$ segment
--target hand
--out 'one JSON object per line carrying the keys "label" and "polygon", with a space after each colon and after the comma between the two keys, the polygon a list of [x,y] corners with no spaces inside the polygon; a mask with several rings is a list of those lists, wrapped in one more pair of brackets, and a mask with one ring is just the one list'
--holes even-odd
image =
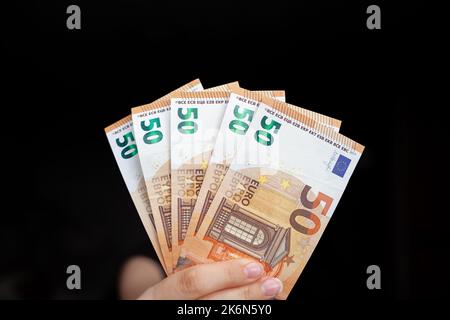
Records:
{"label": "hand", "polygon": [[239,259],[193,266],[171,275],[155,285],[146,290],[138,299],[154,300],[172,299],[176,300],[181,299],[218,299],[222,300],[239,299],[262,300],[273,299],[278,293],[282,291],[282,283],[279,279],[275,278],[262,277],[263,271],[261,264],[249,260]]}

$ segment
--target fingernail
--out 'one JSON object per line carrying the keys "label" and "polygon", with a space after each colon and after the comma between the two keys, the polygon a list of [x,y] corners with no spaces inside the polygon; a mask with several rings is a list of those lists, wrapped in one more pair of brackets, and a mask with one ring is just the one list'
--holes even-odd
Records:
{"label": "fingernail", "polygon": [[262,266],[258,263],[252,262],[248,264],[247,264],[244,269],[244,272],[247,278],[256,278],[260,276],[262,274],[263,270]]}
{"label": "fingernail", "polygon": [[282,283],[279,279],[275,278],[270,278],[266,280],[265,280],[262,285],[262,289],[263,293],[267,296],[274,296],[280,292],[282,291],[282,287],[283,287]]}

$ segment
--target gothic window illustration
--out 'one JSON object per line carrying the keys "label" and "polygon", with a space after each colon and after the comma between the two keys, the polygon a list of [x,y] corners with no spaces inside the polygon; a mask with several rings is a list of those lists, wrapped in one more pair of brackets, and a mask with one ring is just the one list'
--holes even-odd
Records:
{"label": "gothic window illustration", "polygon": [[191,199],[185,200],[178,198],[178,212],[180,216],[178,218],[178,237],[179,241],[183,240],[185,237],[187,230],[191,217],[193,209],[195,205],[196,200],[195,199]]}
{"label": "gothic window illustration", "polygon": [[290,228],[285,228],[274,224],[229,201],[223,197],[207,233],[207,237],[250,255],[265,262],[273,268],[289,253],[290,245]]}
{"label": "gothic window illustration", "polygon": [[226,225],[224,230],[228,233],[233,236],[239,241],[256,248],[263,246],[268,240],[268,236],[263,229],[259,229],[250,222],[240,219],[232,215]]}

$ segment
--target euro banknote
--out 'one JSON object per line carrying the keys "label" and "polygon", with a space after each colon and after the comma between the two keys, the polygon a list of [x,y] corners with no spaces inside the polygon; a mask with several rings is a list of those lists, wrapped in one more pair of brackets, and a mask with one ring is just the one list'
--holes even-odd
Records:
{"label": "euro banknote", "polygon": [[[198,78],[151,103],[137,107],[132,108],[132,117],[134,125],[134,132],[139,153],[140,166],[142,170],[149,199],[150,206],[155,214],[156,218],[154,222],[158,241],[163,259],[166,272],[170,274],[172,270],[171,212],[170,161],[170,97],[177,92],[187,91],[196,92],[204,89]],[[238,82],[234,82],[207,89],[210,91],[217,90],[231,90],[232,87],[238,87]]]}
{"label": "euro banknote", "polygon": [[175,267],[178,257],[178,250],[183,241],[197,194],[200,188],[214,142],[219,125],[228,102],[229,92],[223,91],[205,91],[190,93],[179,93],[171,99],[171,166],[172,210],[172,251],[173,267]]}
{"label": "euro banknote", "polygon": [[167,273],[161,250],[157,236],[154,219],[148,197],[147,190],[139,161],[138,151],[133,131],[133,123],[130,115],[105,128],[105,132],[115,158],[118,165],[126,186],[134,204],[146,232],[162,265]]}
{"label": "euro banknote", "polygon": [[263,97],[255,113],[242,142],[239,146],[237,152],[244,155],[240,158],[234,157],[196,235],[185,240],[179,263],[186,265],[231,259],[243,257],[256,260],[263,264],[266,275],[277,277],[283,282],[283,290],[276,298],[286,299],[303,270],[326,227],[342,195],[364,149],[362,145],[340,134],[331,128],[319,123],[317,116],[312,116],[300,108],[293,108],[285,103],[269,98]]}
{"label": "euro banknote", "polygon": [[[190,223],[192,211],[195,205],[216,139],[224,113],[229,101],[230,92],[222,91],[211,92],[207,90],[202,92],[188,93],[181,92],[171,99],[171,168],[172,190],[172,235],[172,253],[173,265],[175,269],[179,254],[179,249],[184,240],[186,232]],[[272,96],[278,96],[284,99],[284,91],[262,91],[257,94]],[[232,91],[240,88],[235,83],[227,85]]]}
{"label": "euro banknote", "polygon": [[[232,160],[236,155],[238,146],[243,140],[253,118],[255,112],[259,106],[264,95],[259,92],[250,91],[237,87],[233,87],[230,95],[229,106],[225,111],[209,163],[205,174],[203,183],[197,198],[192,214],[186,237],[191,237],[195,235],[198,230],[221,183],[221,181],[225,175]],[[304,109],[301,110],[310,117],[315,119],[322,124],[330,127],[338,131],[342,121]],[[284,96],[280,95],[277,100],[283,101]],[[298,108],[292,105],[285,104],[291,108]]]}
{"label": "euro banknote", "polygon": [[197,79],[177,89],[165,96],[151,103],[137,107],[132,108],[132,119],[134,126],[135,143],[139,152],[139,160],[136,162],[143,174],[143,180],[148,196],[149,206],[153,213],[153,219],[156,230],[158,242],[166,271],[170,274],[172,271],[171,236],[170,177],[170,97],[177,92],[182,91],[198,91],[203,89],[201,82]]}

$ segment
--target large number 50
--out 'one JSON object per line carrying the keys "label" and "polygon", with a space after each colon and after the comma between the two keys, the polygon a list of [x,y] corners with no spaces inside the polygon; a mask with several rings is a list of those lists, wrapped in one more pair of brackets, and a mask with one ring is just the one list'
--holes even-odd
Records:
{"label": "large number 50", "polygon": [[280,123],[276,121],[271,119],[270,122],[267,122],[269,117],[265,116],[261,119],[261,124],[262,128],[267,130],[257,130],[255,133],[254,137],[258,143],[262,144],[263,145],[268,146],[272,145],[274,140],[273,136],[269,131],[273,129],[274,129],[272,133],[277,134],[281,126],[281,124]]}
{"label": "large number 50", "polygon": [[198,129],[197,123],[187,119],[197,119],[198,117],[198,109],[196,108],[186,108],[186,113],[183,113],[183,108],[179,108],[177,113],[179,118],[186,121],[179,122],[178,127],[178,131],[183,134],[194,134]]}
{"label": "large number 50", "polygon": [[123,139],[121,142],[120,138],[116,138],[116,143],[119,147],[123,148],[121,152],[121,154],[122,158],[127,159],[131,158],[132,157],[138,153],[137,147],[136,144],[132,144],[128,145],[129,141],[135,141],[134,137],[132,132],[128,132],[122,137]]}
{"label": "large number 50", "polygon": [[[233,132],[237,134],[244,135],[248,129],[249,128],[249,124],[252,120],[254,112],[255,111],[249,110],[251,109],[243,108],[239,107],[239,105],[236,105],[233,111],[234,114],[236,118],[229,123],[229,129]],[[244,119],[247,117],[248,119],[248,123],[241,120],[236,120],[239,119]]]}
{"label": "large number 50", "polygon": [[[290,219],[290,223],[293,228],[299,232],[308,235],[312,235],[316,233],[320,228],[321,224],[320,220],[318,216],[312,212],[305,209],[297,209],[292,212]],[[306,184],[302,191],[300,199],[303,206],[308,209],[314,209],[318,207],[322,201],[326,203],[321,213],[322,215],[326,215],[334,199],[326,195],[321,192],[320,191],[314,201],[309,201],[307,197],[308,193],[312,187]],[[299,224],[296,219],[298,217],[303,217],[309,220],[313,223],[313,227],[309,227]]]}
{"label": "large number 50", "polygon": [[163,136],[162,132],[158,130],[152,130],[156,125],[156,129],[161,127],[160,119],[158,118],[152,118],[154,119],[149,119],[148,124],[145,123],[145,120],[140,122],[142,130],[147,131],[148,131],[143,137],[143,139],[144,143],[149,144],[153,144],[158,142],[162,140]]}

